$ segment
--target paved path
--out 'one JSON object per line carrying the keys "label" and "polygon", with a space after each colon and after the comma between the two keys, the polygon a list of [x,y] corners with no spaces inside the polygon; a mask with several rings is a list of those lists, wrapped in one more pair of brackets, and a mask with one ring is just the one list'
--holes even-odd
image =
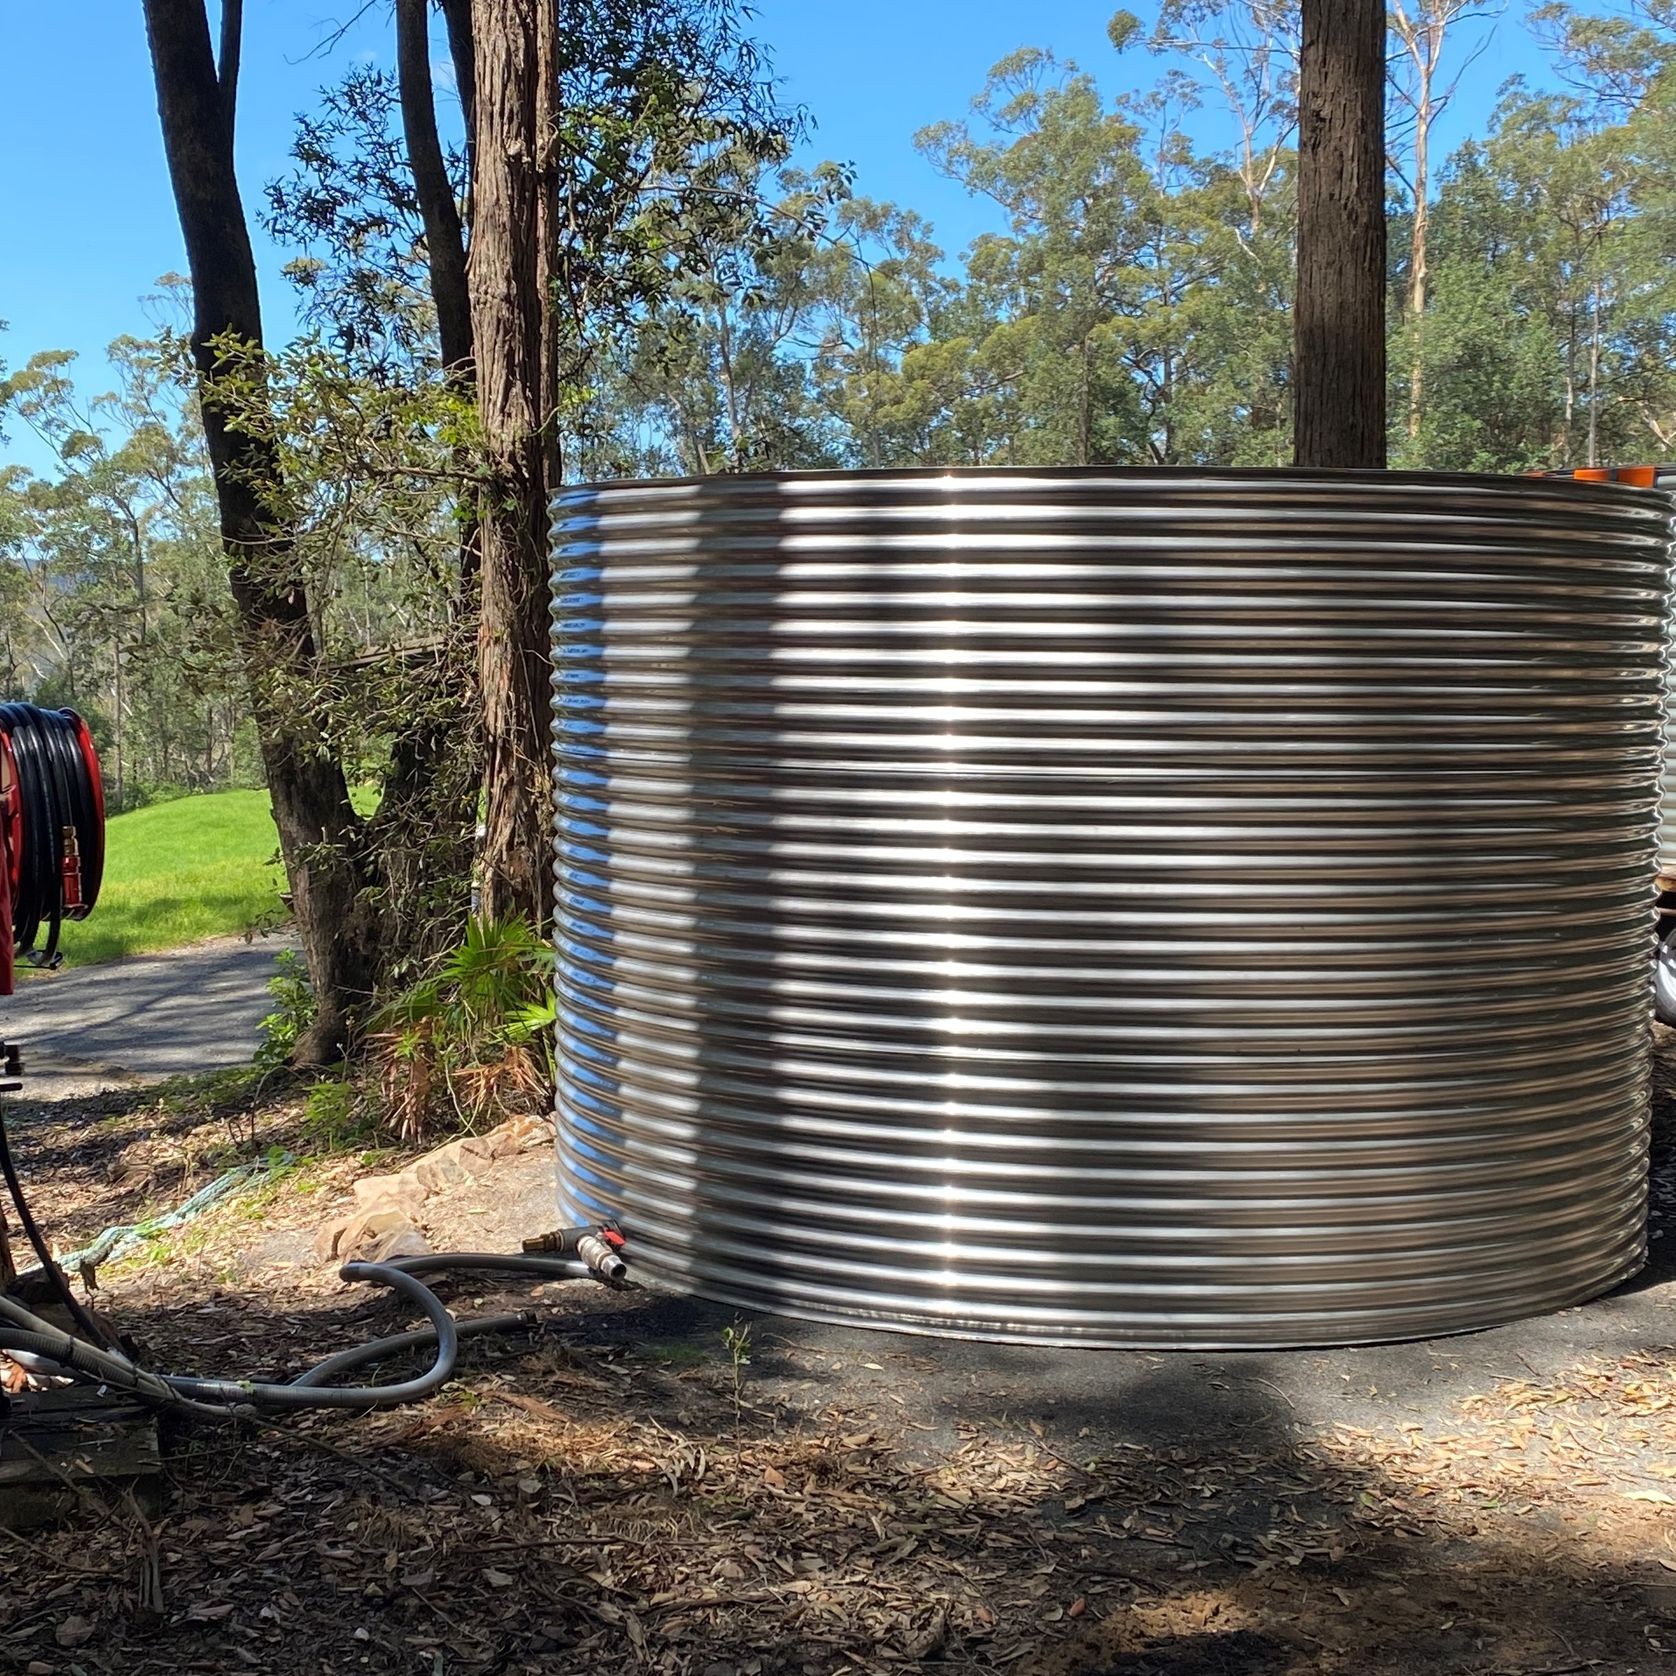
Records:
{"label": "paved path", "polygon": [[275,958],[287,941],[274,939],[220,939],[168,954],[139,957],[47,975],[20,978],[17,995],[0,999],[0,1039],[22,1046],[27,1076],[25,1093],[33,1099],[53,1099],[118,1084],[150,1081],[246,1063],[257,1045],[259,1021],[273,1009],[266,985],[275,972]]}

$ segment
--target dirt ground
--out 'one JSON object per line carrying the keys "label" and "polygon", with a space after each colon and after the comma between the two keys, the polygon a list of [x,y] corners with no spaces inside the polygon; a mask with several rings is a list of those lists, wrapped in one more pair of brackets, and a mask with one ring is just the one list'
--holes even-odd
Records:
{"label": "dirt ground", "polygon": [[[1676,1036],[1661,1043],[1652,1267],[1614,1299],[1494,1333],[1383,1350],[1220,1357],[1006,1350],[756,1320],[692,1302],[571,1285],[505,1292],[454,1284],[457,1311],[526,1306],[539,1312],[531,1333],[468,1344],[456,1379],[431,1403],[390,1413],[172,1431],[162,1506],[88,1497],[60,1529],[0,1536],[0,1671],[42,1676],[200,1672],[546,1673],[642,1671],[717,1676],[1004,1670],[1040,1676],[1357,1676],[1613,1676],[1676,1671],[1676,1314]],[[342,1284],[309,1256],[310,1236],[359,1174],[400,1160],[343,1155],[307,1162],[104,1270],[97,1301],[159,1367],[286,1377],[336,1348],[404,1325],[391,1305]],[[309,1146],[297,1099],[230,1083],[195,1094],[119,1091],[12,1110],[18,1151],[41,1216],[61,1246],[180,1200],[232,1159]],[[453,1244],[505,1248],[551,1222],[549,1160],[529,1154],[438,1207]]]}

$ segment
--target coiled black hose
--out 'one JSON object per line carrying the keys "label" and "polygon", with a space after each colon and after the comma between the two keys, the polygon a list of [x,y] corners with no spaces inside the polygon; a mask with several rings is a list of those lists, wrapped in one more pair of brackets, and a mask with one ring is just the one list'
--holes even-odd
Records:
{"label": "coiled black hose", "polygon": [[105,850],[103,797],[96,758],[83,720],[72,710],[44,710],[27,703],[0,704],[0,746],[16,776],[19,811],[12,864],[16,875],[13,908],[15,945],[20,954],[38,966],[55,966],[60,960],[58,945],[63,921],[84,919],[97,901],[104,869]]}
{"label": "coiled black hose", "polygon": [[[314,1409],[375,1410],[417,1401],[436,1392],[453,1374],[461,1338],[517,1330],[531,1325],[527,1314],[506,1314],[458,1323],[437,1296],[410,1271],[487,1270],[519,1274],[542,1281],[600,1276],[580,1262],[560,1258],[480,1253],[439,1253],[385,1264],[351,1262],[340,1270],[341,1279],[384,1285],[414,1305],[427,1318],[427,1326],[336,1353],[287,1384],[157,1373],[137,1366],[120,1352],[67,1334],[0,1293],[0,1350],[17,1350],[72,1375],[115,1386],[156,1404],[214,1418]],[[390,1385],[339,1387],[327,1383],[340,1373],[411,1350],[431,1351],[431,1366],[413,1379]]]}

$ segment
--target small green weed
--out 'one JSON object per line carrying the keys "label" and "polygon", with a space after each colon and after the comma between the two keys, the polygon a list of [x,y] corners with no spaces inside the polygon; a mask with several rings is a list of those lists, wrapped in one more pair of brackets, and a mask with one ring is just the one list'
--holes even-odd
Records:
{"label": "small green weed", "polygon": [[346,1150],[365,1137],[367,1121],[356,1087],[348,1081],[325,1079],[312,1084],[305,1099],[303,1123],[316,1150],[332,1153]]}
{"label": "small green weed", "polygon": [[267,986],[275,1008],[259,1024],[261,1041],[254,1056],[254,1064],[259,1071],[272,1072],[285,1068],[299,1038],[315,1018],[316,1004],[305,962],[295,950],[284,950],[275,958],[278,970]]}
{"label": "small green weed", "polygon": [[732,1390],[736,1426],[741,1419],[742,1407],[743,1372],[750,1363],[751,1325],[736,1322],[722,1330],[722,1342],[731,1360]]}

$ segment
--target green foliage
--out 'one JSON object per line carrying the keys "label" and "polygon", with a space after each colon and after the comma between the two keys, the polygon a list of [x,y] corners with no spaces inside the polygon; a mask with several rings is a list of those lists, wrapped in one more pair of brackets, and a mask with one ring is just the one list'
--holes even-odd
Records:
{"label": "green foliage", "polygon": [[328,1078],[315,1082],[309,1089],[305,1102],[303,1122],[315,1147],[322,1152],[337,1152],[355,1144],[365,1135],[368,1125],[356,1086],[348,1081]]}
{"label": "green foliage", "polygon": [[434,973],[389,1003],[373,1021],[371,1039],[380,1088],[376,1104],[379,1124],[397,1139],[411,1143],[445,1126],[475,1129],[515,1112],[547,1109],[552,1085],[551,1028],[554,1021],[553,949],[534,929],[522,921],[474,919],[463,942],[448,954]]}
{"label": "green foliage", "polygon": [[449,953],[434,976],[416,984],[382,1011],[377,1023],[389,1027],[446,1020],[448,1030],[473,1050],[529,1045],[552,1021],[552,975],[555,957],[551,945],[524,921],[476,918],[470,924],[464,941]]}
{"label": "green foliage", "polygon": [[259,1024],[261,1041],[255,1055],[255,1065],[263,1071],[278,1071],[286,1066],[297,1043],[316,1016],[316,1002],[304,961],[296,951],[287,949],[280,952],[276,959],[277,972],[266,985],[275,1008]]}
{"label": "green foliage", "polygon": [[116,389],[87,400],[75,384],[75,357],[64,351],[43,351],[0,384],[0,412],[33,431],[55,457],[56,473],[40,477],[14,466],[0,472],[0,695],[74,706],[88,715],[102,749],[110,806],[119,811],[145,800],[147,788],[175,786],[199,791],[252,784],[255,767],[232,639],[226,623],[224,567],[202,439],[192,410],[182,405],[174,343],[167,334],[148,340],[120,338],[108,350]]}
{"label": "green foliage", "polygon": [[[965,119],[931,124],[917,138],[931,164],[994,208],[995,221],[952,266],[913,211],[852,196],[847,171],[753,165],[758,218],[715,226],[691,282],[674,288],[594,381],[586,431],[571,457],[582,475],[694,473],[755,467],[1112,463],[1269,466],[1289,463],[1297,8],[1287,0],[1165,0],[1150,33],[1123,11],[1107,30],[1131,91],[1105,92],[1109,68],[1085,69],[1032,45],[994,66]],[[1485,44],[1486,20],[1472,10],[1436,0],[1417,6],[1435,79],[1423,96],[1403,51],[1394,52],[1391,374],[1394,465],[1504,472],[1669,456],[1676,445],[1676,103],[1676,5],[1659,0],[1630,15],[1592,16],[1555,1],[1532,14],[1556,61],[1559,93],[1510,84],[1486,131],[1430,170],[1430,228],[1423,317],[1409,317],[1412,187],[1401,170],[1419,97],[1449,102],[1458,70]],[[1418,370],[1422,402],[1409,435],[1410,376]],[[1162,61],[1150,86],[1139,72],[1142,51]]]}

